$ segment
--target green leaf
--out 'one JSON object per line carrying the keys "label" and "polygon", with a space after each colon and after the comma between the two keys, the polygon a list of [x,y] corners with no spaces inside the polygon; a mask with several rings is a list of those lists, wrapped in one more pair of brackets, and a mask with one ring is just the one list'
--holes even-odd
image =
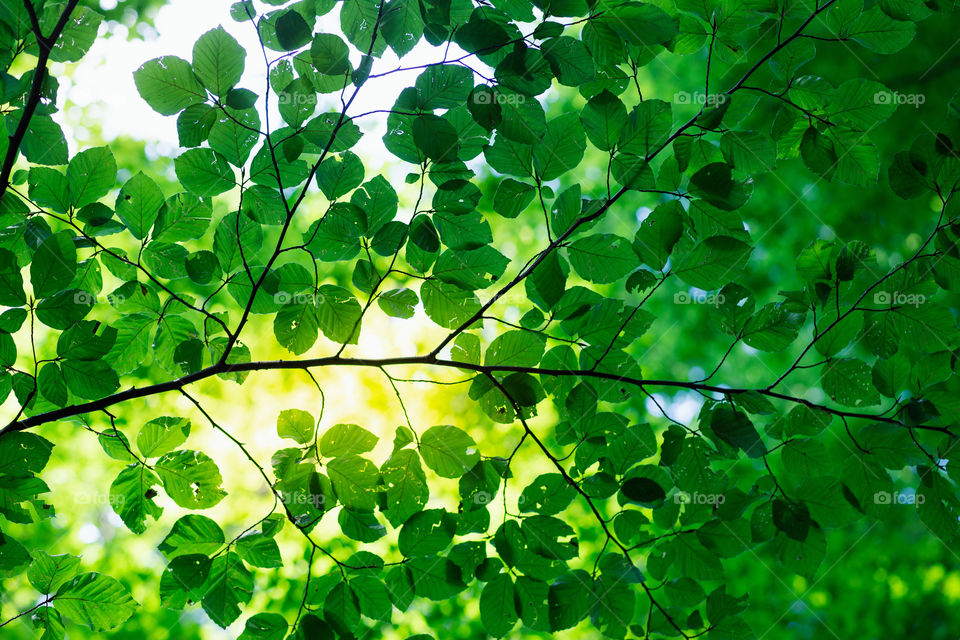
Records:
{"label": "green leaf", "polygon": [[[50,60],[57,62],[77,62],[85,55],[95,41],[103,17],[93,9],[81,5],[73,9],[69,20],[66,24],[61,35],[51,49]],[[61,14],[61,9],[57,4],[45,6],[41,21],[41,31],[50,32]]]}
{"label": "green leaf", "polygon": [[753,131],[729,131],[721,137],[721,150],[725,159],[731,166],[740,171],[751,174],[774,170],[777,151],[775,142],[765,133]]}
{"label": "green leaf", "polygon": [[209,556],[215,554],[225,542],[224,533],[216,522],[208,517],[196,514],[188,514],[178,519],[168,534],[157,548],[170,560],[182,555],[200,554]]}
{"label": "green leaf", "polygon": [[240,88],[235,88],[228,91],[226,96],[225,105],[233,109],[244,110],[251,108],[255,105],[258,96],[251,90]]}
{"label": "green leaf", "polygon": [[568,253],[572,267],[580,276],[589,281],[600,284],[614,282],[632,271],[639,266],[639,262],[628,240],[613,234],[593,234],[576,241],[569,246]]}
{"label": "green leaf", "polygon": [[[17,351],[15,342],[10,334],[0,332],[0,364],[10,367],[16,363]],[[57,376],[51,376],[50,380],[54,381]],[[55,389],[49,389],[55,392]],[[61,380],[62,383],[62,376],[60,376]]]}
{"label": "green leaf", "polygon": [[386,528],[378,519],[374,513],[370,512],[356,511],[345,507],[340,510],[337,520],[343,534],[352,539],[361,542],[373,542],[386,535]]}
{"label": "green leaf", "polygon": [[140,171],[124,184],[118,195],[115,206],[116,214],[125,225],[137,239],[144,239],[149,230],[156,220],[161,207],[164,203],[163,195],[156,183]]}
{"label": "green leaf", "polygon": [[649,46],[666,43],[672,39],[678,30],[676,19],[654,4],[642,3],[618,4],[603,16],[603,23],[608,26],[626,41],[634,45]]}
{"label": "green leaf", "polygon": [[426,465],[441,477],[450,478],[458,478],[479,461],[480,455],[475,441],[466,433],[457,427],[448,425],[430,427],[421,435],[419,447],[420,452]]}
{"label": "green leaf", "polygon": [[336,633],[325,620],[313,614],[305,614],[297,627],[296,636],[289,636],[298,640],[306,640],[316,638],[322,640],[332,640],[336,638]]}
{"label": "green leaf", "polygon": [[204,555],[197,554],[180,556],[170,561],[160,578],[160,598],[163,605],[173,608],[184,608],[187,602],[194,603],[202,598],[202,587],[209,574],[212,563],[212,559]]}
{"label": "green leaf", "polygon": [[0,304],[7,306],[17,307],[26,303],[26,296],[23,287],[23,281],[16,255],[4,248],[0,248]]}
{"label": "green leaf", "polygon": [[198,146],[208,139],[213,125],[218,121],[218,112],[206,103],[190,105],[181,112],[177,119],[177,132],[181,147],[194,147]]}
{"label": "green leaf", "polygon": [[792,504],[777,498],[773,503],[772,511],[774,524],[789,537],[802,542],[807,538],[808,532],[812,523],[809,512],[803,504]]}
{"label": "green leaf", "polygon": [[805,317],[804,309],[798,310],[789,305],[770,303],[762,308],[746,322],[743,332],[743,339],[746,344],[754,348],[764,351],[781,351],[791,344],[798,336]]}
{"label": "green leaf", "polygon": [[206,98],[206,92],[187,61],[175,56],[162,56],[145,63],[134,72],[134,79],[138,92],[151,108],[163,115],[173,115],[193,104],[204,102]]}
{"label": "green leaf", "polygon": [[207,284],[216,279],[219,279],[221,272],[219,261],[214,253],[208,250],[203,250],[189,254],[185,261],[185,267],[187,274],[191,281],[198,284]]}
{"label": "green leaf", "polygon": [[114,428],[110,428],[105,430],[99,434],[98,439],[101,446],[107,455],[112,458],[124,462],[130,462],[136,460],[126,436],[120,431]]}
{"label": "green leaf", "polygon": [[556,252],[551,252],[537,265],[524,283],[527,294],[535,304],[545,309],[551,309],[561,300],[565,291],[567,274],[568,269],[565,261],[562,260]]}
{"label": "green leaf", "polygon": [[662,486],[651,478],[643,477],[628,478],[621,486],[620,490],[627,499],[632,502],[647,506],[654,506],[659,504],[666,498],[666,494]]}
{"label": "green leaf", "polygon": [[[36,316],[39,321],[48,326],[55,329],[67,329],[81,320],[89,313],[94,304],[92,297],[88,292],[77,289],[67,289],[42,300],[36,307]],[[86,392],[95,392],[96,383],[82,389]],[[96,366],[78,365],[81,373]],[[109,380],[109,374],[104,370],[100,372]],[[77,382],[83,382],[83,375],[78,375]]]}
{"label": "green leaf", "polygon": [[308,251],[321,261],[341,261],[353,259],[360,251],[360,240],[366,222],[364,212],[353,204],[339,202],[332,205],[325,215],[309,227],[304,236]]}
{"label": "green leaf", "polygon": [[552,69],[540,51],[521,44],[517,46],[496,66],[495,77],[498,82],[512,90],[531,97],[541,94],[549,88],[553,77]]}
{"label": "green leaf", "polygon": [[31,167],[28,174],[29,196],[36,204],[48,208],[54,212],[64,213],[68,211],[71,205],[68,182],[63,174],[55,169],[44,167]]}
{"label": "green leaf", "polygon": [[239,43],[220,26],[203,34],[196,42],[193,48],[193,70],[206,88],[216,96],[225,97],[228,91],[238,83],[243,72],[246,53]]}
{"label": "green leaf", "polygon": [[79,557],[67,554],[57,555],[50,555],[43,550],[34,551],[33,561],[27,571],[27,577],[34,588],[44,594],[49,594],[58,590],[61,585],[72,579],[80,572],[81,562]]}
{"label": "green leaf", "polygon": [[707,165],[696,172],[690,179],[690,191],[694,194],[720,209],[728,211],[741,207],[749,198],[751,192],[749,187],[737,182],[733,179],[731,165],[721,162],[715,162]]}
{"label": "green leaf", "polygon": [[251,152],[260,138],[259,132],[261,125],[259,114],[255,109],[250,108],[239,110],[228,108],[222,112],[216,113],[210,125],[208,140],[210,147],[225,158],[229,163],[241,168],[247,161]]}
{"label": "green leaf", "polygon": [[251,533],[238,538],[236,545],[237,552],[244,561],[253,566],[264,568],[275,568],[284,566],[278,545],[274,539],[261,533]]}
{"label": "green leaf", "polygon": [[341,637],[352,633],[360,623],[359,599],[353,589],[347,582],[338,582],[327,595],[324,601],[323,610],[325,619],[337,632]]}
{"label": "green leaf", "polygon": [[881,399],[872,382],[872,376],[870,367],[860,360],[852,358],[839,358],[830,360],[823,366],[821,378],[824,392],[832,398],[843,405],[857,407],[870,406],[879,404]]}
{"label": "green leaf", "polygon": [[553,180],[577,167],[582,160],[586,146],[584,130],[575,114],[569,113],[553,119],[547,123],[547,130],[540,142],[533,147],[533,165],[537,175],[544,181]]}
{"label": "green leaf", "polygon": [[274,318],[274,334],[281,345],[296,355],[301,355],[310,349],[316,341],[319,335],[319,328],[316,308],[312,304],[298,303],[290,303],[283,306]]}
{"label": "green leaf", "polygon": [[376,505],[377,495],[375,489],[379,479],[379,472],[376,466],[370,461],[357,455],[349,455],[335,458],[327,464],[327,469],[337,495],[344,506],[361,511],[372,511]]}
{"label": "green leaf", "polygon": [[239,635],[239,640],[283,640],[286,636],[289,626],[288,622],[282,615],[275,613],[264,612],[255,614],[246,620],[243,632]]}
{"label": "green leaf", "polygon": [[451,109],[464,105],[474,85],[472,71],[464,66],[448,64],[430,66],[418,76],[415,83],[415,87],[419,94],[420,105],[424,110],[443,109]]}
{"label": "green leaf", "polygon": [[363,164],[359,157],[350,151],[346,151],[337,156],[332,156],[322,162],[317,172],[317,178],[318,184],[325,197],[329,200],[334,200],[358,187],[363,182],[364,174]]}
{"label": "green leaf", "polygon": [[141,366],[147,358],[151,344],[151,333],[155,324],[155,319],[145,313],[133,313],[118,320],[115,324],[117,331],[117,339],[111,350],[106,357],[108,361],[113,363],[118,373],[123,374],[128,373]]}
{"label": "green leaf", "polygon": [[456,130],[450,122],[444,118],[430,114],[424,114],[415,118],[412,123],[412,134],[415,145],[426,157],[436,162],[451,162],[457,160],[459,138]]}
{"label": "green leaf", "polygon": [[311,442],[314,438],[316,422],[314,418],[309,412],[298,409],[286,409],[281,411],[277,419],[277,433],[282,438],[288,438],[305,445]]}
{"label": "green leaf", "polygon": [[719,438],[730,445],[745,452],[748,457],[754,458],[761,457],[766,453],[766,449],[759,435],[746,414],[726,405],[722,405],[715,408],[710,415],[710,427]]}
{"label": "green leaf", "polygon": [[75,622],[88,625],[94,631],[110,630],[116,628],[130,617],[138,605],[123,585],[112,577],[92,572],[83,574],[60,588],[56,594],[55,603],[56,609],[65,616]]}
{"label": "green leaf", "polygon": [[751,247],[741,240],[728,236],[712,236],[697,244],[690,252],[683,255],[673,270],[674,274],[689,285],[705,290],[717,289],[739,276],[752,251]]}
{"label": "green leaf", "polygon": [[310,51],[312,63],[318,72],[323,75],[339,76],[347,74],[350,70],[349,51],[348,47],[338,35],[326,33],[318,33],[313,40]]}
{"label": "green leaf", "polygon": [[[171,242],[197,238],[203,235],[207,230],[210,224],[212,211],[210,201],[201,199],[187,193],[179,193],[168,198],[156,219],[152,232],[154,239]],[[250,197],[256,188],[247,191],[245,195]]]}
{"label": "green leaf", "polygon": [[98,200],[107,194],[114,185],[117,177],[117,165],[113,155],[108,147],[98,147],[85,150],[75,155],[70,161],[66,174],[69,185],[71,205],[78,208]]}
{"label": "green leaf", "polygon": [[532,367],[537,365],[542,357],[545,349],[545,341],[543,337],[535,333],[518,330],[506,332],[496,337],[487,349],[484,362],[485,367],[509,366]]}
{"label": "green leaf", "polygon": [[442,509],[431,509],[416,513],[405,522],[400,531],[398,538],[398,547],[401,554],[406,557],[425,556],[434,556],[448,547],[452,541],[456,528],[456,522],[452,515]]}
{"label": "green leaf", "polygon": [[557,473],[540,474],[535,480],[523,489],[519,501],[521,512],[534,512],[544,515],[555,515],[565,510],[576,496],[576,490],[568,483],[564,477]]}
{"label": "green leaf", "polygon": [[312,31],[311,27],[300,13],[294,10],[289,10],[282,14],[276,19],[275,26],[277,40],[282,49],[286,51],[297,49],[309,42],[312,35]]}
{"label": "green leaf", "polygon": [[433,270],[434,276],[446,282],[471,290],[487,288],[502,276],[509,262],[505,256],[488,244],[477,249],[465,250],[448,249],[439,256]]}
{"label": "green leaf", "polygon": [[668,203],[658,207],[642,222],[633,242],[633,248],[644,264],[656,269],[663,269],[673,248],[682,235],[684,226],[681,207],[677,204]]}
{"label": "green leaf", "polygon": [[321,455],[328,457],[335,457],[351,455],[356,455],[370,451],[375,447],[378,440],[377,436],[365,429],[355,424],[337,424],[326,430],[321,437],[318,444]]}
{"label": "green leaf", "polygon": [[105,397],[115,392],[120,387],[117,373],[103,360],[82,361],[78,360],[64,360],[60,366],[66,385],[71,392],[80,398],[88,400],[94,400]]}
{"label": "green leaf", "polygon": [[213,622],[224,629],[234,622],[240,615],[240,605],[248,603],[252,595],[254,583],[253,576],[244,566],[239,554],[231,551],[214,559],[207,579],[203,586],[202,606]]}
{"label": "green leaf", "polygon": [[225,273],[229,273],[241,266],[245,259],[249,263],[260,249],[263,241],[263,230],[258,223],[246,216],[232,213],[223,217],[217,227],[213,242],[213,251],[217,258],[221,267]]}
{"label": "green leaf", "polygon": [[588,138],[594,146],[605,151],[611,150],[619,140],[621,132],[627,120],[626,110],[622,102],[613,94],[605,90],[592,97],[587,103],[579,116]]}
{"label": "green leaf", "polygon": [[[494,89],[486,85],[478,85],[472,89],[467,102],[467,107],[475,122],[488,131],[492,130],[503,122],[503,110],[497,99],[497,94]],[[529,140],[520,140],[526,142]]]}
{"label": "green leaf", "polygon": [[344,0],[340,15],[340,26],[344,35],[358,50],[365,52],[372,50],[373,56],[381,56],[387,45],[385,39],[379,36],[375,37],[374,27],[378,22],[380,2],[376,0]]}
{"label": "green leaf", "polygon": [[410,449],[402,449],[394,452],[381,468],[381,476],[386,488],[386,508],[382,510],[390,524],[397,527],[404,523],[414,514],[423,509],[429,497],[429,491],[425,475],[421,466],[418,454]]}
{"label": "green leaf", "polygon": [[66,139],[60,126],[49,116],[38,114],[34,114],[30,120],[21,145],[21,152],[32,163],[47,165],[62,165],[68,163],[68,152]]}
{"label": "green leaf", "polygon": [[154,472],[139,464],[130,464],[117,477],[112,484],[110,490],[111,503],[117,513],[130,530],[141,535],[146,529],[146,522],[147,516],[158,519],[162,513],[162,509],[154,502],[157,492],[153,487],[160,485],[160,480]]}
{"label": "green leaf", "polygon": [[140,430],[137,437],[137,446],[144,458],[158,457],[171,451],[185,442],[190,432],[190,420],[183,418],[165,416],[148,421]]}
{"label": "green leaf", "polygon": [[381,27],[383,34],[389,45],[400,58],[412,50],[423,36],[424,30],[424,23],[420,7],[416,5],[398,0],[392,0],[385,5]]}
{"label": "green leaf", "polygon": [[484,627],[491,636],[498,638],[505,636],[514,626],[520,617],[517,611],[515,588],[509,574],[501,573],[485,585],[480,595],[480,614]]}
{"label": "green leaf", "polygon": [[396,192],[390,183],[380,174],[365,183],[351,195],[351,203],[363,210],[366,215],[367,225],[366,237],[371,237],[385,225],[393,220],[398,210],[398,198]]}
{"label": "green leaf", "polygon": [[[63,378],[63,374],[55,362],[48,362],[40,368],[40,372],[37,376],[37,387],[43,397],[59,407],[67,405],[67,383]],[[10,358],[9,360],[15,360],[15,358]],[[14,364],[12,361],[8,364]]]}
{"label": "green leaf", "polygon": [[383,292],[377,299],[378,305],[387,315],[398,318],[408,319],[414,316],[415,308],[419,301],[416,294],[410,289],[402,288],[404,289],[396,289]]}
{"label": "green leaf", "polygon": [[[282,119],[292,127],[299,129],[315,111],[317,102],[316,90],[307,78],[301,77],[292,81],[278,93],[278,107]],[[293,161],[299,156],[299,152],[288,154],[287,144],[300,143],[301,151],[303,140],[299,138],[292,138],[285,142],[284,151],[285,155],[289,161]]]}
{"label": "green leaf", "polygon": [[660,100],[645,100],[633,108],[629,114],[620,134],[620,138],[617,145],[618,151],[642,158],[646,158],[664,145],[672,132],[672,115],[671,104]]}
{"label": "green leaf", "polygon": [[77,254],[72,232],[63,231],[48,237],[36,250],[31,263],[30,274],[35,296],[47,297],[59,292],[68,286],[72,281],[77,270]]}
{"label": "green leaf", "polygon": [[199,148],[188,150],[176,158],[174,162],[177,177],[187,190],[198,196],[211,196],[218,195],[233,188],[235,184],[234,174],[227,160],[222,155],[211,149]]}
{"label": "green leaf", "polygon": [[454,329],[470,319],[481,307],[479,300],[473,292],[452,284],[427,279],[421,286],[420,295],[424,305],[424,309],[428,317],[442,327]]}
{"label": "green leaf", "polygon": [[916,31],[916,26],[913,22],[895,20],[887,16],[880,7],[876,6],[860,14],[850,27],[846,35],[860,44],[875,52],[883,54],[891,54],[899,51],[912,41]]}
{"label": "green leaf", "polygon": [[561,36],[548,39],[542,43],[541,49],[559,83],[566,86],[577,87],[594,79],[595,75],[594,59],[586,46],[578,39],[568,36]]}
{"label": "green leaf", "polygon": [[407,563],[415,594],[422,597],[437,601],[450,599],[465,588],[460,569],[451,561],[447,558],[420,557],[412,559]]}
{"label": "green leaf", "polygon": [[359,338],[360,324],[362,316],[362,310],[359,303],[354,296],[344,289],[331,285],[323,285],[318,289],[317,306],[317,318],[320,329],[328,339],[338,343],[356,344]]}
{"label": "green leaf", "polygon": [[154,468],[161,479],[168,495],[181,507],[195,509],[204,509],[216,505],[226,494],[220,486],[222,481],[220,472],[215,462],[202,452],[187,450],[178,450],[164,455],[155,463]]}

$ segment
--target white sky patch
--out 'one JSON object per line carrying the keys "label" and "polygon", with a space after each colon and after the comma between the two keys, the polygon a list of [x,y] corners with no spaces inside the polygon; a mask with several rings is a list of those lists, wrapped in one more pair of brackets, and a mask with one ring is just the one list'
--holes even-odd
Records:
{"label": "white sky patch", "polygon": [[645,401],[645,409],[653,416],[664,416],[657,403],[666,410],[670,418],[684,424],[690,424],[698,414],[703,403],[703,397],[693,392],[680,392],[671,400],[669,396],[658,393],[652,394],[655,399],[648,397]]}
{"label": "white sky patch", "polygon": [[95,525],[91,523],[85,523],[77,530],[76,535],[77,539],[84,545],[92,544],[101,540],[101,533],[99,528]]}

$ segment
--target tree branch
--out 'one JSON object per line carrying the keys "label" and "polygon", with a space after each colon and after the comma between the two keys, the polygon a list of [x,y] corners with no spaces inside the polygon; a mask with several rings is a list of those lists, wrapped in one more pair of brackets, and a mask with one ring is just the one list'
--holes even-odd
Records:
{"label": "tree branch", "polygon": [[31,119],[40,101],[50,54],[54,45],[61,35],[71,15],[80,0],[69,0],[50,36],[44,38],[34,8],[29,0],[23,0],[31,21],[32,27],[38,46],[38,55],[31,86],[26,103],[21,111],[20,119],[14,134],[9,137],[9,143],[3,165],[0,169],[0,202],[6,193],[9,184],[10,176]]}
{"label": "tree branch", "polygon": [[439,358],[429,355],[391,357],[376,359],[367,359],[333,356],[295,360],[278,360],[228,364],[219,363],[174,380],[138,388],[134,387],[103,398],[58,409],[11,422],[0,430],[0,436],[87,413],[99,411],[119,403],[172,391],[182,391],[184,387],[219,374],[245,372],[315,368],[331,366],[354,366],[378,368],[400,365],[424,365],[473,371],[485,375],[499,372],[508,373],[525,373],[554,377],[570,376],[606,380],[631,385],[645,391],[647,387],[659,387],[676,388],[732,396],[755,393],[771,398],[799,404],[843,418],[859,418],[911,428],[953,434],[948,428],[931,425],[914,425],[880,414],[847,411],[815,403],[806,399],[774,391],[768,388],[754,388],[732,387],[677,380],[632,378],[602,371],[585,369],[556,369],[526,366],[494,365],[490,366]]}

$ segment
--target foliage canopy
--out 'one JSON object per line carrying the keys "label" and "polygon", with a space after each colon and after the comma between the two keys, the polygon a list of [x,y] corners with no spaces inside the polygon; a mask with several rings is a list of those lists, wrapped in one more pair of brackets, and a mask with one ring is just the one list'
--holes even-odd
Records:
{"label": "foliage canopy", "polygon": [[[169,164],[129,166],[106,145],[74,151],[61,126],[53,64],[78,62],[97,39],[102,15],[79,0],[14,0],[0,5],[0,85],[7,136],[0,136],[0,395],[13,410],[0,435],[0,578],[31,586],[35,605],[0,622],[29,621],[46,640],[83,625],[96,632],[121,629],[137,617],[130,577],[90,571],[81,558],[30,544],[54,511],[44,471],[61,431],[36,431],[59,422],[94,432],[111,467],[110,507],[133,534],[145,534],[170,507],[179,514],[158,546],[166,567],[159,576],[142,576],[166,609],[202,608],[209,620],[248,639],[373,637],[433,603],[473,598],[468,612],[491,637],[591,628],[603,637],[746,639],[763,634],[748,623],[750,581],[735,581],[743,554],[777,562],[777,571],[817,579],[832,540],[869,523],[896,523],[905,499],[929,534],[949,544],[960,534],[960,468],[950,454],[957,441],[956,293],[960,290],[960,103],[932,98],[945,117],[917,133],[895,118],[927,94],[903,94],[883,84],[884,56],[900,56],[940,6],[913,0],[488,0],[243,0],[228,7],[232,21],[203,33],[186,59],[165,54],[131,71],[142,101],[175,125],[181,148]],[[274,433],[287,442],[265,463],[205,406],[202,390],[256,394],[251,372],[303,371],[317,403],[279,409]],[[334,408],[312,373],[326,368],[385,376],[403,408],[394,435],[324,418]],[[455,386],[470,405],[459,424],[417,425],[402,402],[407,371]],[[249,474],[271,497],[269,513],[235,530],[202,513],[228,500],[227,472]],[[243,453],[248,469],[220,469],[217,450],[194,448],[195,430],[210,428]],[[797,219],[796,247],[770,233],[782,219],[823,216],[818,189],[837,197],[838,217],[821,227]],[[404,167],[403,183],[373,169],[365,143]],[[853,207],[896,212],[880,231],[857,222]],[[391,108],[367,110],[364,98],[402,83]],[[364,350],[373,317],[380,319],[390,349]],[[648,357],[662,337],[679,333],[670,361]],[[278,585],[294,594],[292,608],[258,598]],[[428,321],[430,346],[412,349],[405,336]],[[671,406],[685,399],[699,408],[691,419],[671,419]],[[189,407],[154,413],[156,399],[173,395]],[[334,521],[341,541],[332,551],[319,525]],[[254,31],[260,46],[249,51],[230,33]],[[281,537],[298,541],[300,555],[282,553]],[[382,134],[365,125],[373,116],[386,120]]]}

